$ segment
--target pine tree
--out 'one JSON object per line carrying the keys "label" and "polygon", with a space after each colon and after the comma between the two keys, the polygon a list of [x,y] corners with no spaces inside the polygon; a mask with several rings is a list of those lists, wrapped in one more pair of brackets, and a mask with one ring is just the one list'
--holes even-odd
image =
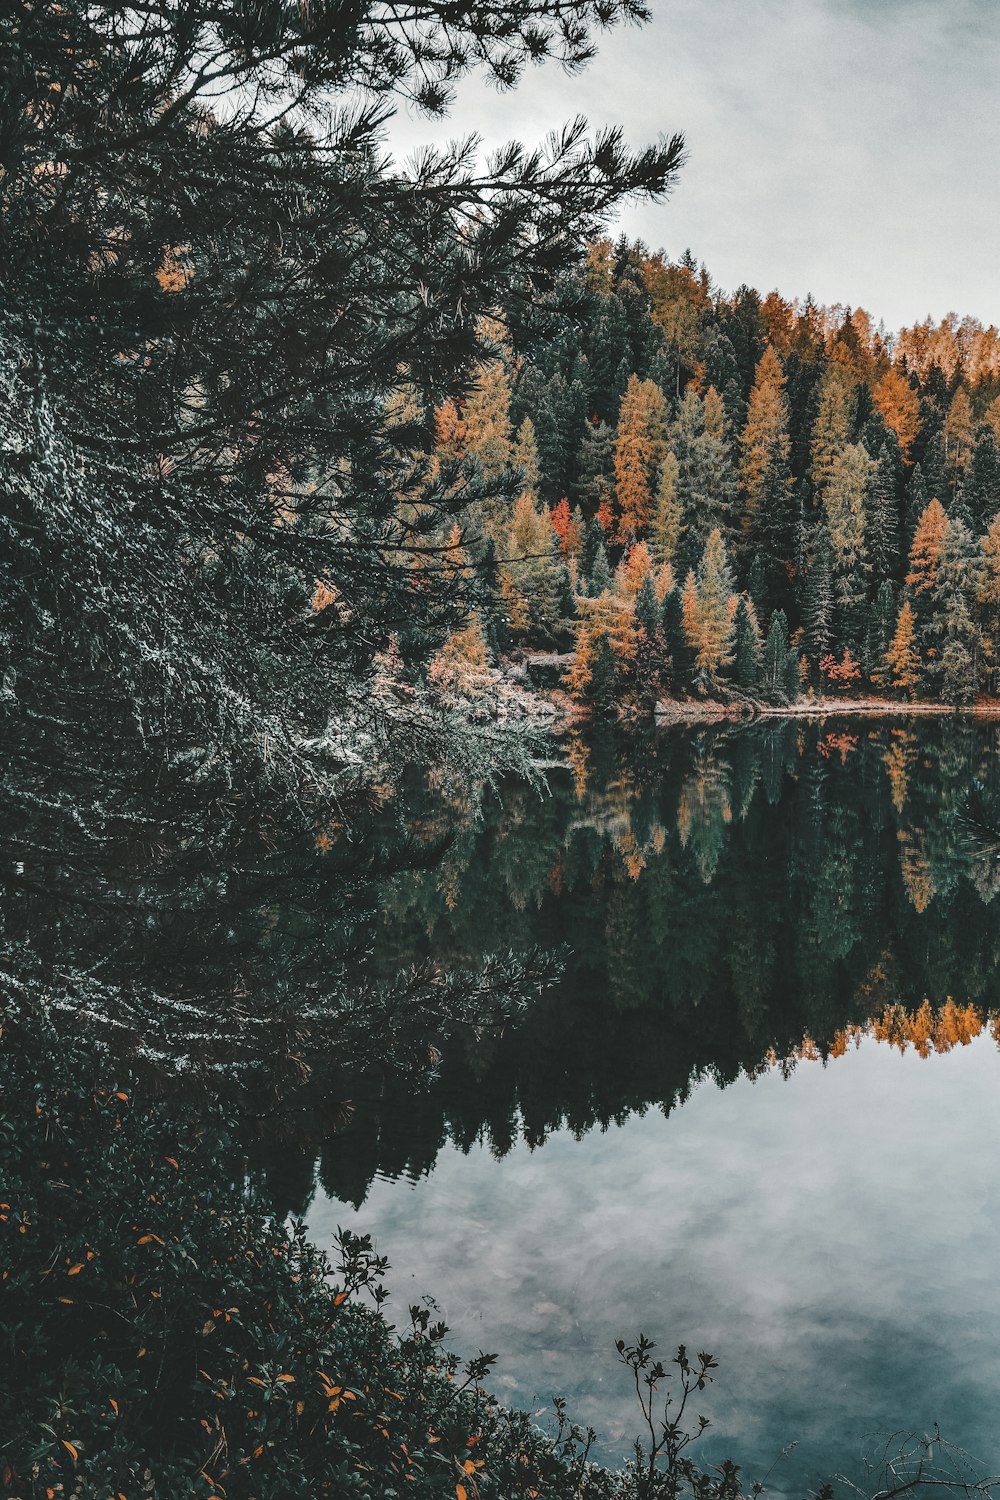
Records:
{"label": "pine tree", "polygon": [[661,606],[661,627],[665,650],[669,665],[670,682],[675,691],[687,692],[692,684],[693,656],[684,631],[682,590],[675,586],[665,594]]}
{"label": "pine tree", "polygon": [[600,422],[597,426],[587,425],[577,455],[577,477],[573,491],[588,522],[604,507],[610,510],[614,497],[614,431],[606,422]]}
{"label": "pine tree", "polygon": [[716,391],[709,387],[704,402],[692,384],[684,393],[677,419],[670,433],[670,450],[677,462],[676,496],[683,523],[684,539],[680,551],[681,564],[694,565],[700,557],[710,532],[717,527],[725,534],[731,530],[736,490],[736,476],[732,465],[724,408]]}
{"label": "pine tree", "polygon": [[594,563],[591,569],[588,584],[588,595],[592,598],[596,598],[611,588],[612,578],[606,551],[603,544],[599,544],[596,553]]}
{"label": "pine tree", "polygon": [[863,634],[861,616],[870,568],[866,534],[866,500],[874,466],[862,444],[851,444],[838,455],[823,496],[823,506],[833,559],[833,581],[835,608],[835,633],[843,640],[857,643]]}
{"label": "pine tree", "polygon": [[969,531],[962,523],[952,518],[949,523],[942,542],[934,589],[935,616],[932,628],[941,655],[934,668],[940,677],[942,696],[955,703],[968,703],[977,691],[982,656],[979,634],[974,617],[974,602],[981,589],[982,555]]}
{"label": "pine tree", "polygon": [[975,528],[980,532],[986,530],[1000,509],[1000,450],[992,425],[983,422],[976,430],[975,441],[964,489],[964,494]]}
{"label": "pine tree", "polygon": [[887,578],[880,585],[869,605],[862,657],[862,665],[866,673],[876,682],[880,681],[881,668],[890,646],[897,619],[896,599],[892,584]]}
{"label": "pine tree", "polygon": [[772,615],[764,647],[760,678],[760,690],[763,696],[773,702],[784,703],[794,696],[794,683],[797,679],[797,660],[795,651],[789,648],[787,620],[783,611],[778,609]]}
{"label": "pine tree", "polygon": [[804,645],[808,658],[815,668],[823,656],[829,652],[834,639],[835,602],[833,576],[833,553],[827,528],[820,525],[814,541],[803,593],[802,616],[804,631]]}
{"label": "pine tree", "polygon": [[736,682],[745,692],[752,693],[759,683],[762,667],[762,637],[753,605],[746,595],[740,595],[734,621],[734,666]]}
{"label": "pine tree", "polygon": [[891,456],[883,452],[877,460],[866,490],[866,509],[865,540],[872,578],[876,586],[883,581],[897,576],[899,564],[899,523],[896,499],[896,483]]}

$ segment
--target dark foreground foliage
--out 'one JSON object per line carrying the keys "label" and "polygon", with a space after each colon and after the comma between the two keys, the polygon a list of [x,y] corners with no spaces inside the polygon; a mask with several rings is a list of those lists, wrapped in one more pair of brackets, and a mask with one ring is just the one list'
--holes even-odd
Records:
{"label": "dark foreground foliage", "polygon": [[[83,1047],[6,1028],[1,1044],[0,1075],[5,1106],[0,1135],[5,1171],[0,1230],[3,1318],[0,1400],[0,1494],[11,1497],[219,1496],[226,1500],[296,1496],[549,1497],[675,1494],[689,1484],[699,1495],[737,1496],[738,1474],[731,1466],[709,1477],[680,1461],[685,1447],[677,1431],[640,1465],[617,1476],[588,1464],[589,1439],[560,1416],[558,1431],[547,1436],[523,1413],[502,1408],[481,1386],[495,1356],[482,1354],[464,1366],[442,1347],[446,1330],[414,1307],[406,1331],[394,1332],[381,1315],[383,1263],[367,1239],[341,1234],[337,1268],[305,1236],[302,1226],[275,1218],[249,1185],[223,1111],[210,1101],[186,1115],[137,1095],[129,1078],[113,1075]],[[678,1367],[685,1388],[692,1372],[685,1362]],[[370,1292],[374,1308],[353,1295]]]}

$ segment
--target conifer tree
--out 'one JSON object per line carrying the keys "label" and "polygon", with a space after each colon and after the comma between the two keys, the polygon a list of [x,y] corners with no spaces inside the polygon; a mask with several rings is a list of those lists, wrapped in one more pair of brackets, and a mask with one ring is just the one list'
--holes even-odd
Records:
{"label": "conifer tree", "polygon": [[834,640],[835,601],[833,575],[833,553],[827,528],[822,524],[816,533],[808,566],[802,600],[803,642],[809,660],[815,666],[829,651]]}
{"label": "conifer tree", "polygon": [[939,660],[935,662],[935,674],[940,676],[942,696],[951,702],[964,703],[971,701],[977,691],[981,659],[980,639],[973,612],[974,602],[981,589],[982,555],[968,529],[960,521],[951,518],[942,542],[933,593],[935,609],[932,634],[939,648]]}
{"label": "conifer tree", "polygon": [[832,473],[835,462],[842,451],[851,441],[856,404],[856,382],[850,371],[841,363],[832,361],[826,366],[818,388],[816,416],[812,425],[810,448],[810,477],[813,485],[814,503],[819,503]]}
{"label": "conifer tree", "polygon": [[679,488],[679,463],[674,451],[668,451],[664,456],[657,486],[654,514],[650,531],[650,540],[653,554],[658,563],[674,566],[678,562],[685,531]]}
{"label": "conifer tree", "polygon": [[[489,480],[496,480],[510,464],[512,459],[512,432],[510,414],[511,395],[509,378],[502,363],[496,362],[479,376],[461,413],[461,440],[463,449],[475,457],[478,469]],[[537,482],[537,461],[534,476],[526,482],[531,487]]]}
{"label": "conifer tree", "polygon": [[737,605],[732,571],[720,530],[715,527],[708,537],[698,573],[694,599],[685,598],[685,631],[689,642],[695,653],[695,682],[704,693],[718,692],[722,685],[722,677],[733,660],[734,617]]}
{"label": "conifer tree", "polygon": [[684,629],[682,590],[676,586],[665,593],[661,606],[661,627],[665,650],[669,666],[669,679],[674,691],[686,692],[690,689],[693,659]]}
{"label": "conifer tree", "polygon": [[765,511],[781,484],[790,482],[788,467],[790,444],[788,432],[788,408],[785,393],[785,379],[780,360],[773,347],[768,344],[758,363],[748,405],[747,419],[741,438],[740,482],[742,490],[744,525],[752,528]]}
{"label": "conifer tree", "polygon": [[964,475],[972,456],[974,423],[971,402],[964,386],[959,386],[952,397],[944,426],[944,438],[946,462],[953,475]]}
{"label": "conifer tree", "polygon": [[921,658],[917,647],[916,618],[909,598],[904,598],[890,645],[885,655],[885,661],[889,683],[896,690],[912,697],[921,677]]}
{"label": "conifer tree", "polygon": [[615,442],[614,468],[620,532],[622,536],[640,534],[648,528],[653,516],[654,489],[666,448],[666,403],[662,392],[652,381],[639,379],[634,373],[630,378],[622,402]]}
{"label": "conifer tree", "polygon": [[597,548],[593,565],[590,572],[587,593],[592,598],[596,598],[611,588],[612,578],[605,547],[601,542]]}
{"label": "conifer tree", "polygon": [[576,479],[573,491],[588,522],[603,508],[610,513],[614,497],[614,430],[604,421],[595,425],[587,424],[578,450]]}
{"label": "conifer tree", "polygon": [[874,398],[875,405],[886,424],[896,435],[903,462],[909,464],[915,443],[920,433],[921,418],[919,397],[904,372],[894,365],[882,378],[875,389]]}
{"label": "conifer tree", "polygon": [[857,642],[863,634],[861,616],[870,568],[866,531],[866,512],[867,496],[874,466],[862,444],[850,444],[837,457],[823,496],[823,506],[832,554],[835,613],[835,632],[842,640]]}
{"label": "conifer tree", "polygon": [[992,426],[988,423],[983,423],[976,429],[974,446],[963,493],[975,528],[981,532],[986,530],[1000,509],[1000,449]]}
{"label": "conifer tree", "polygon": [[777,609],[772,615],[764,647],[760,678],[760,692],[770,701],[780,703],[787,702],[796,695],[798,672],[797,654],[789,646],[787,620],[783,610]]}
{"label": "conifer tree", "polygon": [[877,459],[866,489],[866,510],[865,539],[872,580],[877,587],[882,581],[898,576],[899,563],[899,526],[896,499],[896,484],[891,455],[884,452]]}
{"label": "conifer tree", "polygon": [[739,596],[734,622],[734,667],[736,682],[745,692],[752,693],[759,683],[762,667],[762,637],[752,602],[745,594]]}

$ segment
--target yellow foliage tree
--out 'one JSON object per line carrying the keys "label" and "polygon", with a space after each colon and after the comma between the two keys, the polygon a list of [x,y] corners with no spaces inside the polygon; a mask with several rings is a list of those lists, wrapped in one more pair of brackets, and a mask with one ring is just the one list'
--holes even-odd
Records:
{"label": "yellow foliage tree", "polygon": [[640,380],[632,373],[623,397],[615,443],[614,466],[620,530],[623,536],[647,531],[653,516],[654,487],[666,450],[666,401],[660,388],[651,380]]}
{"label": "yellow foliage tree", "polygon": [[787,463],[790,450],[788,427],[789,412],[785,391],[785,379],[780,360],[774,348],[769,343],[757,365],[754,384],[749,401],[746,423],[741,438],[740,479],[744,494],[746,522],[752,521],[761,511],[769,471],[775,462]]}
{"label": "yellow foliage tree", "polygon": [[875,404],[887,426],[895,432],[904,462],[910,462],[913,445],[920,432],[920,409],[918,396],[906,377],[898,368],[893,367],[879,381],[874,394]]}
{"label": "yellow foliage tree", "polygon": [[906,598],[901,607],[892,641],[885,655],[885,663],[890,684],[894,689],[908,693],[911,697],[920,680],[921,668],[921,658],[916,646],[916,617],[910,601]]}

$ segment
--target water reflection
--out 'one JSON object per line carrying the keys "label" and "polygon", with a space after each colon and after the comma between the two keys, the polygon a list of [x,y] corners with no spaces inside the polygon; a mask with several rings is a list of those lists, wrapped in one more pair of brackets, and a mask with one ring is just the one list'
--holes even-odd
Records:
{"label": "water reflection", "polygon": [[723,1084],[812,1050],[823,1056],[843,1050],[853,1028],[883,1016],[882,1028],[929,1046],[988,1025],[996,988],[1000,863],[992,849],[991,808],[1000,806],[998,731],[957,720],[928,726],[805,727],[785,722],[759,730],[664,736],[627,746],[571,744],[565,768],[551,773],[547,797],[523,786],[506,787],[475,817],[430,803],[418,821],[424,837],[459,819],[459,834],[439,866],[400,877],[383,892],[376,950],[386,975],[415,958],[473,968],[484,952],[567,945],[572,957],[563,986],[535,1002],[519,1025],[448,1048],[433,1083],[418,1094],[383,1078],[352,1082],[352,1125],[328,1140],[319,1160],[322,1184],[334,1197],[360,1204],[376,1173],[417,1177],[430,1170],[445,1139],[465,1148],[482,1138],[501,1156],[521,1137],[534,1146],[562,1127],[579,1134],[655,1104],[669,1112],[706,1073]]}
{"label": "water reflection", "polygon": [[[711,1349],[723,1359],[709,1453],[737,1452],[760,1475],[792,1440],[802,1444],[771,1479],[782,1489],[858,1463],[866,1432],[940,1422],[951,1435],[988,1457],[1000,1393],[1000,1296],[994,1289],[1000,1186],[997,1027],[998,883],[991,809],[1000,805],[997,731],[959,720],[929,726],[834,724],[668,735],[628,747],[574,742],[546,797],[512,786],[467,821],[439,867],[395,880],[383,898],[377,962],[388,973],[423,955],[459,965],[505,947],[570,945],[565,982],[532,1005],[522,1023],[486,1040],[469,1029],[422,1092],[356,1079],[350,1123],[322,1144],[312,1224],[319,1237],[357,1214],[392,1259],[397,1300],[436,1295],[460,1345],[504,1351],[498,1377],[518,1403],[546,1407],[557,1390],[620,1451],[635,1427],[611,1344],[617,1334],[645,1331]],[[440,826],[433,801],[419,819],[428,836]],[[314,1168],[308,1151],[299,1171],[304,1194]]]}

